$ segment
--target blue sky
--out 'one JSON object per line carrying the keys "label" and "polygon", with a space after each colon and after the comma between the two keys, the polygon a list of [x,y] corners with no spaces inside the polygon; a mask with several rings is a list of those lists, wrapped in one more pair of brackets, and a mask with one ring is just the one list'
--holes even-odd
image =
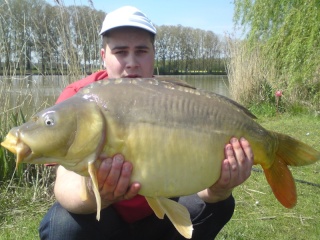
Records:
{"label": "blue sky", "polygon": [[[233,16],[234,6],[231,0],[197,0],[193,1],[183,0],[160,0],[156,1],[148,0],[92,0],[95,9],[104,11],[108,13],[124,5],[129,5],[137,7],[149,17],[154,24],[159,25],[176,25],[180,24],[183,26],[188,27],[199,28],[203,30],[210,30],[217,34],[222,35],[226,33],[234,33],[233,24]],[[89,0],[59,0],[66,5],[89,5]],[[53,0],[47,1],[53,4]]]}

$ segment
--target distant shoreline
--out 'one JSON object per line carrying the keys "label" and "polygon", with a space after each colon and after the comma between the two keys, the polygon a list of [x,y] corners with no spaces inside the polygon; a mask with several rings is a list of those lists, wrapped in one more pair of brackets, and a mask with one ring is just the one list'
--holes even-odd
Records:
{"label": "distant shoreline", "polygon": [[[56,71],[43,73],[41,72],[33,72],[27,71],[23,73],[22,73],[19,71],[9,74],[3,74],[2,70],[1,72],[0,70],[0,76],[20,76],[39,75],[47,75],[45,76],[52,75],[68,75],[71,73],[67,71],[63,72],[59,71]],[[162,73],[158,73],[160,74],[155,73],[155,75],[226,75],[228,74],[224,71],[208,72],[191,72],[191,71],[186,73],[184,72],[180,72]],[[79,71],[78,73],[81,74],[90,75],[94,72],[89,72],[89,71],[84,73],[84,72]]]}

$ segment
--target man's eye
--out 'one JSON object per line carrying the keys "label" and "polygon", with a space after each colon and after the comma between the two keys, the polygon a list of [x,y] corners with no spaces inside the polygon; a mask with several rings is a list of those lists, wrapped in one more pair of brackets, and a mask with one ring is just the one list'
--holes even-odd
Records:
{"label": "man's eye", "polygon": [[147,53],[147,51],[145,50],[138,50],[139,55],[140,54],[143,53]]}
{"label": "man's eye", "polygon": [[114,53],[117,55],[123,55],[127,52],[123,51],[118,51]]}

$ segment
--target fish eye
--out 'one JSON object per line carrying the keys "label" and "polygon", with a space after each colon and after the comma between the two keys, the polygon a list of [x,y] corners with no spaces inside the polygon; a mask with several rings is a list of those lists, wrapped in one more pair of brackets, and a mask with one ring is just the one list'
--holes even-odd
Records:
{"label": "fish eye", "polygon": [[46,118],[45,121],[45,125],[49,126],[53,126],[54,124],[54,120],[51,118]]}

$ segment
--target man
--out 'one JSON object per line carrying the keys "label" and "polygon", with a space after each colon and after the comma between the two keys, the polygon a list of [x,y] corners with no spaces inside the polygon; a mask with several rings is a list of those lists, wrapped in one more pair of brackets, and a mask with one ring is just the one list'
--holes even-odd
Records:
{"label": "man", "polygon": [[[81,198],[81,184],[84,177],[67,170],[61,166],[58,166],[54,192],[57,200],[42,221],[40,227],[40,239],[153,239],[183,239],[167,218],[163,220],[157,218],[143,197],[138,194],[141,187],[139,183],[129,184],[133,166],[120,155],[116,155],[112,158],[100,155],[101,163],[98,170],[98,177],[99,189],[102,201],[101,221],[95,221],[96,202],[93,192],[85,202]],[[79,89],[92,82],[108,78],[120,78],[153,77],[154,58],[155,56],[154,41],[156,33],[156,29],[145,15],[137,9],[132,7],[123,7],[112,12],[106,16],[100,33],[103,37],[103,46],[101,54],[106,70],[98,72],[68,86],[56,101],[60,102],[76,93]],[[182,197],[174,199],[188,208],[190,213],[194,228],[192,239],[213,239],[220,230],[230,219],[234,210],[234,200],[232,196],[232,191],[234,187],[244,182],[250,175],[253,159],[253,155],[248,142],[244,139],[239,140],[232,138],[225,148],[225,159],[222,164],[220,179],[211,187],[191,196]],[[90,180],[86,179],[89,192],[92,192]]]}

